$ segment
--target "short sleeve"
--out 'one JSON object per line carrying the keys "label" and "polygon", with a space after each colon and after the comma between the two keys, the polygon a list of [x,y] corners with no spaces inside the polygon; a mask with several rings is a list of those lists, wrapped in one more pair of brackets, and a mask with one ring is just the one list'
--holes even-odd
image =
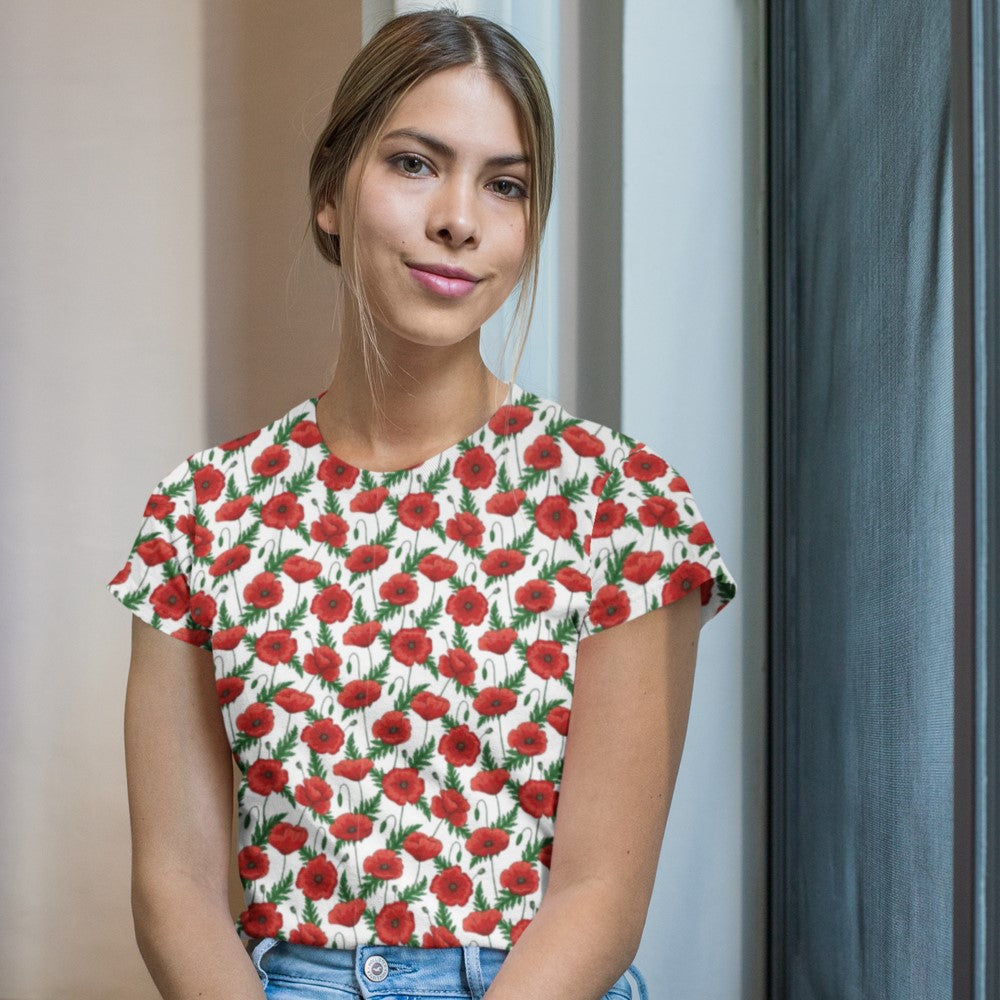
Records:
{"label": "short sleeve", "polygon": [[692,589],[701,592],[701,627],[734,598],[737,587],[697,507],[685,479],[661,457],[637,442],[623,460],[604,475],[590,534],[583,541],[587,557],[586,570],[591,583],[580,624],[579,639],[623,623],[687,595]]}
{"label": "short sleeve", "polygon": [[173,637],[203,648],[211,648],[212,599],[196,590],[193,581],[198,546],[210,542],[211,537],[193,500],[193,480],[189,464],[186,460],[158,484],[146,504],[141,525],[125,565],[106,586],[111,594],[139,618]]}

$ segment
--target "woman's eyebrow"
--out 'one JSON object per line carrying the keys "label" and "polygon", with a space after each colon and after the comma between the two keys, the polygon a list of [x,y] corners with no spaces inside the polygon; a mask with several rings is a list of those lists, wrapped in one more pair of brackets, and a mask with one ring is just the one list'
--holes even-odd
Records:
{"label": "woman's eyebrow", "polygon": [[[432,150],[442,157],[453,160],[456,156],[455,150],[441,140],[412,129],[402,128],[388,133],[383,137],[382,141],[398,138],[406,138],[415,140]],[[485,162],[489,167],[524,165],[528,164],[528,156],[519,153],[491,157]]]}

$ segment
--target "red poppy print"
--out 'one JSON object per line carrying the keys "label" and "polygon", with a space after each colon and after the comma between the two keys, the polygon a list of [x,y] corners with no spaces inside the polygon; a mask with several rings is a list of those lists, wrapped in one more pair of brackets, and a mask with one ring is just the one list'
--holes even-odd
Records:
{"label": "red poppy print", "polygon": [[568,744],[578,648],[588,637],[697,591],[702,625],[730,602],[736,587],[685,479],[648,445],[605,426],[572,416],[556,403],[514,386],[501,408],[465,440],[409,468],[386,472],[360,469],[332,454],[323,439],[312,398],[256,431],[192,454],[148,492],[131,552],[108,587],[131,613],[176,639],[209,650],[220,720],[239,770],[237,863],[245,899],[239,933],[340,950],[372,945],[512,947],[538,912],[552,858],[563,756]]}

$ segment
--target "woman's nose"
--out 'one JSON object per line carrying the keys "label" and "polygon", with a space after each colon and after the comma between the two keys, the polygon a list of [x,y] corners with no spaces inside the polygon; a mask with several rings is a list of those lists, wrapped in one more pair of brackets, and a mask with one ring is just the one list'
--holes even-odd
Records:
{"label": "woman's nose", "polygon": [[480,226],[476,210],[476,192],[474,186],[469,182],[456,177],[442,184],[434,201],[428,220],[428,237],[455,247],[465,244],[476,245],[480,238]]}

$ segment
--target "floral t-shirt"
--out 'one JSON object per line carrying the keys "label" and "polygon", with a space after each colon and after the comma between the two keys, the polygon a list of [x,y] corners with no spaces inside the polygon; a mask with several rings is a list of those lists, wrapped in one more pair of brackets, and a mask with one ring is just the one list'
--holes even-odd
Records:
{"label": "floral t-shirt", "polygon": [[265,427],[189,457],[155,487],[128,562],[109,584],[111,593],[141,619],[181,640],[211,650],[221,713],[239,770],[239,870],[247,900],[238,925],[245,937],[273,937],[318,946],[350,949],[364,944],[510,947],[533,917],[546,888],[578,641],[699,589],[702,625],[732,599],[736,587],[682,477],[664,459],[618,431],[568,414],[560,405],[511,384],[504,406],[468,438],[410,469],[388,472],[360,470],[329,453],[317,426],[315,397]]}

